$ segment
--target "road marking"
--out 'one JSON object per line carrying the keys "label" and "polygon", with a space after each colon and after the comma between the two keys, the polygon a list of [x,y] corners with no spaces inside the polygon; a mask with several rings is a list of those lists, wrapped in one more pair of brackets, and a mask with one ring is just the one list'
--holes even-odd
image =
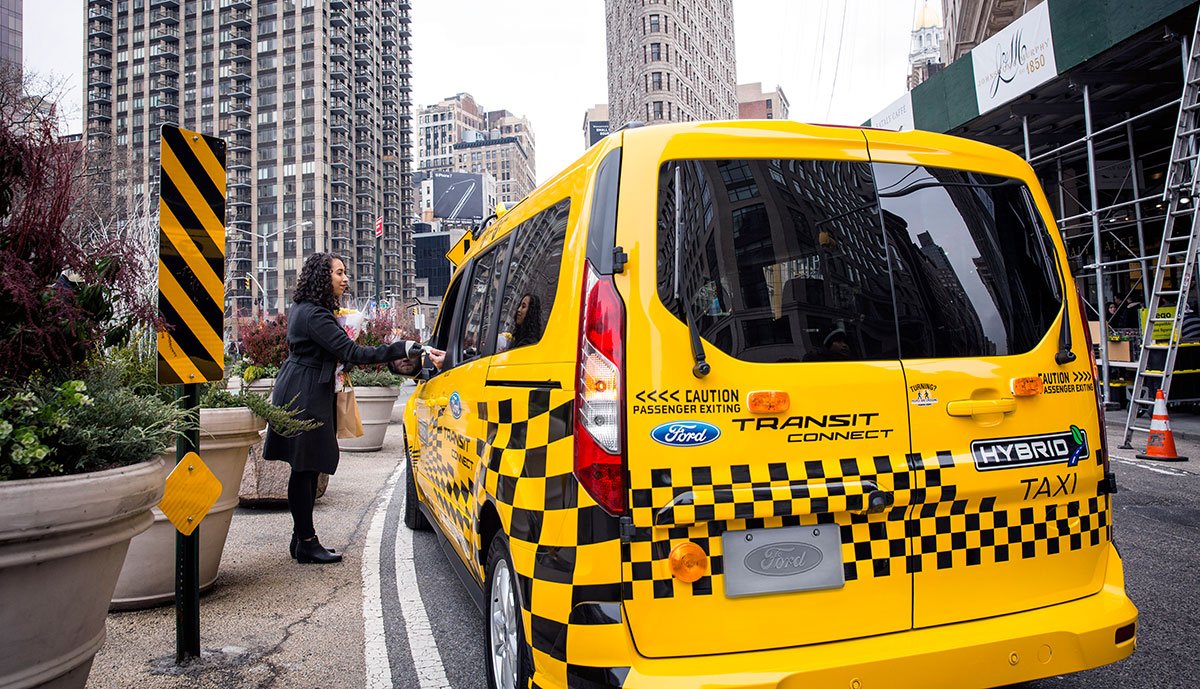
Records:
{"label": "road marking", "polygon": [[1191,472],[1170,466],[1157,464],[1152,464],[1142,460],[1111,455],[1111,458],[1123,464],[1134,466],[1164,475],[1179,477],[1184,476],[1196,476]]}
{"label": "road marking", "polygon": [[366,689],[389,689],[393,687],[392,674],[386,640],[381,591],[380,568],[381,546],[388,509],[395,485],[403,469],[402,463],[392,474],[383,490],[365,540],[362,558],[362,580],[366,675]]}
{"label": "road marking", "polygon": [[[414,562],[413,532],[401,522],[397,529],[395,553],[395,574],[398,597],[408,637],[409,645],[420,687],[424,689],[450,689],[450,684],[445,673],[444,667],[418,587],[416,570]],[[407,461],[401,463],[391,481],[395,481],[397,476],[407,471]],[[402,512],[405,507],[403,497],[399,504]]]}

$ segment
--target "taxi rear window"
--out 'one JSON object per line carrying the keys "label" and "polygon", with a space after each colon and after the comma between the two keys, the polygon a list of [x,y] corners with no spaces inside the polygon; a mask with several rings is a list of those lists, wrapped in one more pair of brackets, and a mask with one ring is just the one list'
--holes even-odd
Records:
{"label": "taxi rear window", "polygon": [[665,307],[686,323],[685,298],[703,338],[726,353],[741,360],[764,363],[1006,355],[1029,351],[1047,333],[1061,306],[1060,284],[1048,232],[1034,209],[1029,190],[1018,180],[945,168],[845,161],[749,159],[668,161],[660,170],[657,224],[658,294]]}

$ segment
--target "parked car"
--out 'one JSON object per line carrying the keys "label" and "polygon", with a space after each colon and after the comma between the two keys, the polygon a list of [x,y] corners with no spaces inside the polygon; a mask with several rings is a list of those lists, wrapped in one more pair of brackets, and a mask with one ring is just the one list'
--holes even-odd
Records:
{"label": "parked car", "polygon": [[1112,542],[1112,476],[1081,303],[1049,207],[1029,165],[1004,150],[944,135],[750,121],[671,124],[615,132],[495,221],[465,239],[465,255],[448,288],[430,345],[447,352],[443,369],[426,374],[406,406],[409,527],[436,529],[485,614],[490,687],[745,686],[992,687],[1083,670],[1120,660],[1134,651],[1137,611],[1125,593],[1121,560]]}

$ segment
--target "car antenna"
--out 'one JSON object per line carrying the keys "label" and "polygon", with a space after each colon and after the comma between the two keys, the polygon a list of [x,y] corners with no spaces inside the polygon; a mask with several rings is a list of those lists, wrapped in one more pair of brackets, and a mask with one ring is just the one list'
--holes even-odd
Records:
{"label": "car antenna", "polygon": [[[674,234],[675,241],[674,262],[674,296],[677,303],[680,299],[682,231],[683,220],[681,175],[682,161],[676,161],[674,180],[675,221]],[[691,299],[686,297],[683,301],[690,339],[690,343],[694,362],[692,373],[696,378],[704,378],[711,370],[711,366],[707,363],[699,330],[693,317]]]}

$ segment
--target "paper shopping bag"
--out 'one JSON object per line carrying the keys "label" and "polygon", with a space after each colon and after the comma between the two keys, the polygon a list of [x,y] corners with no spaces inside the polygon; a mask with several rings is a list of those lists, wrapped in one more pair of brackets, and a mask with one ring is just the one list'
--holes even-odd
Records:
{"label": "paper shopping bag", "polygon": [[337,438],[341,439],[362,437],[364,432],[355,395],[353,388],[347,387],[336,394]]}

